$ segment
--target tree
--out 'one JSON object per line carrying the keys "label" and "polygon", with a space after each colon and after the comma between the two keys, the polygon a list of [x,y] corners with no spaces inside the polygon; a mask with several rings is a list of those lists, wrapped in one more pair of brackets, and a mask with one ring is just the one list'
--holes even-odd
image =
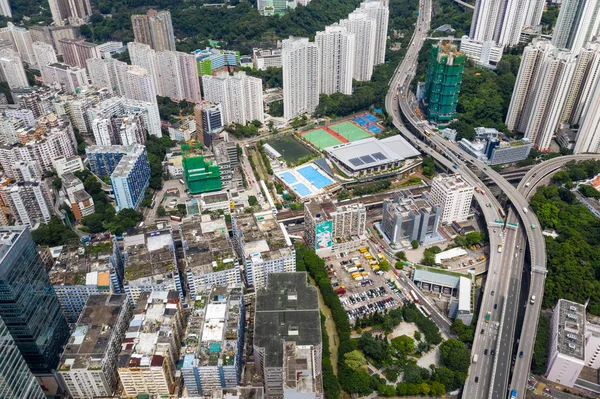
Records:
{"label": "tree", "polygon": [[164,207],[162,205],[157,208],[157,215],[161,217],[163,217],[167,215],[167,213]]}
{"label": "tree", "polygon": [[356,370],[366,368],[367,361],[360,351],[355,350],[350,352],[349,352],[344,355],[344,364],[350,368]]}
{"label": "tree", "polygon": [[411,243],[411,245],[413,249],[417,249],[419,246],[419,242],[416,240],[412,240]]}
{"label": "tree", "polygon": [[475,326],[470,325],[468,326],[464,324],[461,319],[456,318],[451,326],[451,330],[458,336],[459,340],[465,343],[472,343],[474,338]]}
{"label": "tree", "polygon": [[62,185],[62,179],[60,178],[56,178],[52,181],[52,185],[54,189],[59,190],[61,189]]}
{"label": "tree", "polygon": [[258,205],[258,201],[256,197],[257,196],[250,195],[248,198],[249,205],[252,206]]}
{"label": "tree", "polygon": [[471,360],[471,353],[464,343],[454,339],[448,339],[441,344],[439,348],[440,352],[440,362],[451,370],[467,373]]}
{"label": "tree", "polygon": [[87,227],[89,233],[99,233],[105,231],[103,221],[102,215],[98,213],[96,213],[86,216],[82,220],[82,224]]}
{"label": "tree", "polygon": [[77,240],[78,236],[66,226],[62,222],[58,216],[53,215],[48,223],[42,224],[35,230],[31,231],[32,239],[39,245],[52,246],[63,245],[67,244],[73,240]]}
{"label": "tree", "polygon": [[471,246],[482,242],[484,237],[480,232],[469,232],[465,237],[466,240],[468,245]]}
{"label": "tree", "polygon": [[397,261],[395,264],[395,269],[402,270],[404,269],[404,262],[400,261]]}
{"label": "tree", "polygon": [[414,350],[415,343],[414,339],[406,335],[402,335],[392,339],[391,342],[392,347],[402,354],[406,355],[412,353]]}

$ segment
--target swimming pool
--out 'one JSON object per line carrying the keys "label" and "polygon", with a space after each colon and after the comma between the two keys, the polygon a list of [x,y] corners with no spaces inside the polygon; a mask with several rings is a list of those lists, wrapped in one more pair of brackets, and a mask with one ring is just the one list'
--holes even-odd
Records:
{"label": "swimming pool", "polygon": [[296,170],[299,173],[314,186],[319,190],[333,183],[333,181],[321,173],[315,168],[311,165],[309,165],[304,167]]}
{"label": "swimming pool", "polygon": [[293,175],[293,174],[288,171],[285,172],[280,174],[280,178],[286,183],[289,185],[291,185],[297,182],[297,180]]}
{"label": "swimming pool", "polygon": [[301,197],[305,197],[312,194],[311,190],[306,187],[303,183],[298,183],[293,186],[292,185],[293,190],[297,192]]}

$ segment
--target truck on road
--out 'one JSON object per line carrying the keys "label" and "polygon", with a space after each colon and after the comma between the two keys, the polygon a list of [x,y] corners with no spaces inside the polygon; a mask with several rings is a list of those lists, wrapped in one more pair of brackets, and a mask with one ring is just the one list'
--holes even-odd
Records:
{"label": "truck on road", "polygon": [[535,304],[535,299],[536,299],[535,295],[532,295],[530,300],[530,304],[532,305]]}
{"label": "truck on road", "polygon": [[487,312],[485,319],[485,322],[488,323],[490,322],[491,318],[491,312]]}
{"label": "truck on road", "polygon": [[498,253],[500,253],[502,252],[502,244],[500,244],[502,243],[498,244],[498,249],[497,247]]}
{"label": "truck on road", "polygon": [[523,207],[523,210],[526,215],[528,212],[528,211],[527,207]]}

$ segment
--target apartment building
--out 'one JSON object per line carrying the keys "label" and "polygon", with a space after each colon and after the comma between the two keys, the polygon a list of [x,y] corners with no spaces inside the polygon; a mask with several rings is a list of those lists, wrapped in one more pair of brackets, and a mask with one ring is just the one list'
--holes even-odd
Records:
{"label": "apartment building", "polygon": [[292,37],[282,41],[283,92],[284,100],[284,119],[290,120],[305,113],[312,114],[315,110],[319,101],[319,76],[320,70],[318,66],[318,48],[316,43],[310,42],[308,38]]}
{"label": "apartment building", "polygon": [[466,221],[470,213],[470,207],[474,192],[474,188],[459,175],[450,175],[440,174],[432,180],[430,195],[431,204],[443,207],[441,222],[447,224],[454,221],[459,222]]}
{"label": "apartment building", "polygon": [[144,15],[132,15],[131,17],[135,40],[135,42],[149,45],[153,50],[160,51],[166,50],[175,51],[175,39],[170,12],[165,10],[161,11],[151,9]]}
{"label": "apartment building", "polygon": [[88,299],[84,308],[75,326],[63,353],[58,370],[59,377],[72,399],[83,399],[100,396],[111,396],[115,394],[118,382],[117,361],[132,314],[129,304],[125,295],[121,294],[111,294],[109,295],[91,295]]}

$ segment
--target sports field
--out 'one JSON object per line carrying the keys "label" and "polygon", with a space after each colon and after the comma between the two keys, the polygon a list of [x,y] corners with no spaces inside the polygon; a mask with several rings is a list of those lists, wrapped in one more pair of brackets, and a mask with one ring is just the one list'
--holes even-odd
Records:
{"label": "sports field", "polygon": [[309,155],[314,152],[310,150],[304,145],[297,141],[298,140],[291,136],[284,136],[280,137],[276,137],[269,140],[266,142],[270,145],[276,150],[281,153],[285,161],[290,162],[295,162],[304,157]]}
{"label": "sports field", "polygon": [[336,132],[351,142],[371,137],[374,137],[356,125],[351,122],[347,121],[334,125],[327,126],[332,130]]}
{"label": "sports field", "polygon": [[311,131],[302,134],[302,137],[307,140],[320,149],[322,149],[333,146],[338,145],[343,143],[342,141],[332,135],[324,129],[319,129]]}

